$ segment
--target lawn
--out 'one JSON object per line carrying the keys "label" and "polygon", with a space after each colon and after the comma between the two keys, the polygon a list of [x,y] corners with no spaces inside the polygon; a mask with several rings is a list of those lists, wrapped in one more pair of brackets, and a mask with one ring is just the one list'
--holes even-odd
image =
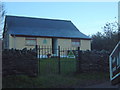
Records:
{"label": "lawn", "polygon": [[87,86],[92,85],[103,82],[109,80],[109,73],[102,73],[98,72],[100,73],[87,73],[75,74],[63,75],[53,74],[45,75],[41,75],[37,77],[30,77],[23,75],[15,76],[11,76],[3,77],[3,84],[2,82],[3,88],[78,88]]}
{"label": "lawn", "polygon": [[40,75],[41,74],[58,74],[59,70],[59,67],[60,69],[60,73],[63,74],[67,74],[76,72],[76,60],[72,58],[61,58],[60,61],[60,67],[59,66],[59,62],[56,58],[50,59],[52,58],[48,59],[40,59],[39,66]]}

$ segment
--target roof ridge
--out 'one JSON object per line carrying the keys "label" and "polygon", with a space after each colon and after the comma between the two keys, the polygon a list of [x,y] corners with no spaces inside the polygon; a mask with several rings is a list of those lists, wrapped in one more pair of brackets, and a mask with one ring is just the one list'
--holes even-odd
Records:
{"label": "roof ridge", "polygon": [[23,18],[36,19],[48,20],[59,21],[72,22],[70,20],[66,20],[58,19],[53,19],[45,18],[33,17],[21,16],[10,15],[6,15],[6,17],[14,17]]}

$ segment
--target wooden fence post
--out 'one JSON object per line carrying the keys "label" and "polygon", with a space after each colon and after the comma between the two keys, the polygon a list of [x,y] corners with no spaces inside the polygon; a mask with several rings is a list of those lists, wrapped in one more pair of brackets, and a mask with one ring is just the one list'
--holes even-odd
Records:
{"label": "wooden fence post", "polygon": [[61,69],[60,64],[60,46],[58,46],[58,74],[61,74],[61,70],[59,69]]}

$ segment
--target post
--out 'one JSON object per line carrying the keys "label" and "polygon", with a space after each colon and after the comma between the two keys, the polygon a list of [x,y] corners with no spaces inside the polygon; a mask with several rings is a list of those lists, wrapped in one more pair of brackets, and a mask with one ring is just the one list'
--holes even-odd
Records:
{"label": "post", "polygon": [[78,53],[76,60],[76,72],[79,73],[81,69],[81,64],[80,60],[81,58],[81,54],[80,47],[78,47],[77,50],[77,55]]}
{"label": "post", "polygon": [[60,67],[60,46],[58,46],[58,74],[62,73],[61,72]]}
{"label": "post", "polygon": [[14,49],[16,49],[16,36],[14,34]]}
{"label": "post", "polygon": [[44,50],[43,52],[44,48],[42,44],[42,56],[41,56],[43,59],[43,54]]}
{"label": "post", "polygon": [[38,65],[38,75],[40,75],[40,46],[39,44],[39,48],[38,51],[39,49],[39,54]]}
{"label": "post", "polygon": [[38,58],[37,54],[38,55],[37,49],[38,51],[38,45],[35,45],[35,49],[37,59]]}
{"label": "post", "polygon": [[[35,50],[36,56],[37,62],[38,60],[38,45],[35,45]],[[39,62],[38,62],[37,73],[39,76],[39,68],[38,70],[39,66]]]}
{"label": "post", "polygon": [[53,50],[53,54],[56,56],[58,56],[58,51],[57,53],[58,47],[58,39],[56,38],[54,38],[53,37],[52,42],[53,48],[52,46]]}

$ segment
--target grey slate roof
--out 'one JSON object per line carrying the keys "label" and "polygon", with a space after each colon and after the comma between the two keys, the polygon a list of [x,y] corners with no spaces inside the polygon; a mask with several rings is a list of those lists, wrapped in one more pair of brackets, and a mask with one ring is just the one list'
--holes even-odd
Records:
{"label": "grey slate roof", "polygon": [[8,29],[8,33],[10,34],[17,35],[27,35],[34,36],[55,37],[70,38],[77,38],[90,39],[89,37],[79,31],[74,25],[71,21],[65,20],[59,20],[51,19],[35,18],[26,17],[14,16],[6,16],[6,21]]}

